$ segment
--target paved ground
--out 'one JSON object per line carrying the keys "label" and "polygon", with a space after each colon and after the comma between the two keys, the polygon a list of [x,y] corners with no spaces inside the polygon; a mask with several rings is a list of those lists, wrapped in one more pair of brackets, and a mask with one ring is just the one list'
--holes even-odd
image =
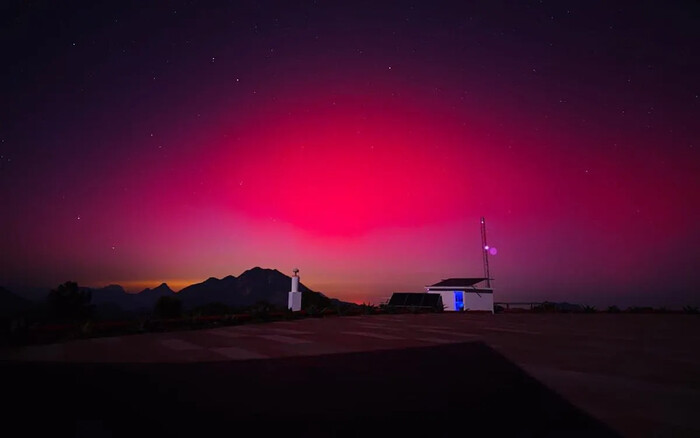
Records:
{"label": "paved ground", "polygon": [[[469,391],[480,393],[485,399],[484,387],[475,383],[504,362],[514,364],[582,410],[626,436],[700,436],[700,349],[700,318],[692,315],[636,315],[510,314],[488,315],[460,314],[427,314],[423,315],[389,315],[314,319],[228,327],[210,330],[161,333],[77,341],[62,344],[29,347],[1,352],[5,367],[4,376],[31,368],[24,362],[50,361],[52,369],[64,369],[54,362],[93,364],[96,368],[81,368],[82,372],[101,368],[97,363],[122,364],[120,370],[140,364],[140,371],[199,364],[217,371],[216,363],[250,367],[243,375],[249,375],[252,369],[279,366],[297,372],[302,363],[319,370],[330,367],[340,371],[355,353],[385,367],[385,375],[392,369],[418,369],[422,364],[436,362],[428,369],[422,369],[419,378],[453,382],[451,387],[465,390],[463,403],[473,412],[475,407],[469,403]],[[522,390],[507,395],[509,400],[523,400],[521,413],[502,409],[502,421],[514,418],[523,423],[522,413],[531,408],[527,394],[537,400],[537,391]],[[365,375],[373,366],[362,365],[345,371]],[[509,371],[498,376],[503,381],[522,382]],[[346,377],[331,376],[348,393]],[[452,355],[454,366],[443,365],[446,356]],[[187,381],[190,368],[185,367],[179,375]],[[459,361],[449,349],[459,347]],[[401,387],[407,380],[396,380],[394,386]],[[542,416],[545,409],[527,414]],[[423,388],[423,394],[429,398],[429,389]],[[547,406],[564,406],[554,401]],[[409,356],[399,358],[402,350]],[[258,361],[245,359],[276,359]],[[346,355],[319,356],[339,353]]]}

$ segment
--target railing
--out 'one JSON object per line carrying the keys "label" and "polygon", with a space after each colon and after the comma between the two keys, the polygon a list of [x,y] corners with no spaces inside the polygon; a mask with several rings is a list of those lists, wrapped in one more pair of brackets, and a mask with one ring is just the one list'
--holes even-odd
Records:
{"label": "railing", "polygon": [[517,308],[521,308],[520,306],[529,306],[529,310],[533,310],[536,306],[540,306],[544,303],[542,302],[497,302],[493,304],[495,305],[493,306],[501,306],[505,308],[505,310],[510,310],[511,305],[512,306],[518,306]]}

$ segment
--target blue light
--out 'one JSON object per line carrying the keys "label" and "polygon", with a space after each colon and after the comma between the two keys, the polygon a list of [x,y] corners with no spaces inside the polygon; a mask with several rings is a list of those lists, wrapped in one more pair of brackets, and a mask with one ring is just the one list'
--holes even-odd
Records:
{"label": "blue light", "polygon": [[453,291],[454,293],[455,310],[457,311],[461,311],[464,309],[463,292],[461,291]]}

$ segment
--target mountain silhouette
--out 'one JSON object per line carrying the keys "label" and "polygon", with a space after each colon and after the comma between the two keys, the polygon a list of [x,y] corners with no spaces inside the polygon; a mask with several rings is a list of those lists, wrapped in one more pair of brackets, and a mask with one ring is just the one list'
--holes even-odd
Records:
{"label": "mountain silhouette", "polygon": [[236,277],[230,275],[220,279],[211,277],[203,282],[190,285],[177,292],[176,297],[182,301],[184,308],[189,309],[211,303],[217,302],[232,305],[233,301],[230,297],[235,292],[237,281]]}
{"label": "mountain silhouette", "polygon": [[[248,307],[263,301],[280,308],[287,308],[288,294],[291,287],[291,278],[275,269],[265,269],[256,267],[242,273],[237,277],[230,275],[220,279],[211,277],[200,283],[193,284],[175,293],[165,282],[154,288],[148,288],[136,293],[128,293],[121,285],[110,285],[100,288],[81,287],[81,290],[91,290],[91,303],[95,308],[97,315],[104,318],[116,318],[125,317],[135,312],[143,313],[152,311],[160,297],[171,296],[180,299],[184,309],[188,310],[214,303],[221,303],[231,307]],[[0,287],[0,316],[28,309],[36,304]],[[300,283],[299,291],[303,293],[302,301],[305,306],[325,307],[339,305],[352,305],[336,299],[331,299],[320,293],[312,290]]]}
{"label": "mountain silhouette", "polygon": [[163,296],[174,296],[175,292],[165,283],[162,284],[153,289],[149,288],[143,290],[137,293],[127,293],[121,285],[111,285],[101,288],[90,288],[92,295],[91,303],[95,305],[99,313],[117,314],[119,310],[128,312],[141,311],[151,311],[159,298]]}
{"label": "mountain silhouette", "polygon": [[109,285],[102,288],[90,288],[82,287],[81,289],[88,289],[92,292],[91,303],[97,305],[108,304],[106,303],[118,304],[122,303],[125,295],[128,295],[122,286],[118,285]]}
{"label": "mountain silhouette", "polygon": [[133,302],[136,310],[143,309],[152,310],[159,298],[166,296],[175,296],[175,292],[165,283],[162,283],[154,289],[148,288],[136,294],[133,294]]}
{"label": "mountain silhouette", "polygon": [[[201,283],[194,284],[181,290],[176,296],[181,299],[185,308],[189,309],[216,302],[222,303],[232,307],[243,307],[253,305],[260,301],[265,301],[275,306],[286,307],[288,300],[288,293],[291,287],[291,278],[275,269],[265,269],[256,267],[242,273],[239,277],[229,276],[219,279],[212,277]],[[312,294],[318,297],[324,297],[319,293],[311,290],[300,283],[298,291],[308,294]]]}

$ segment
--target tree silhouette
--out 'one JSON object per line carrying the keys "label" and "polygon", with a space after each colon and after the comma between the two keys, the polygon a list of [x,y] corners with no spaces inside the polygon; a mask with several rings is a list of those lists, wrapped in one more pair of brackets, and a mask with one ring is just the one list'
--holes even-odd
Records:
{"label": "tree silhouette", "polygon": [[48,296],[48,306],[51,317],[63,321],[82,321],[90,317],[92,310],[90,303],[91,299],[91,294],[90,290],[81,290],[76,282],[69,281],[60,285],[55,289],[51,290]]}
{"label": "tree silhouette", "polygon": [[154,311],[155,315],[160,318],[178,318],[182,316],[182,304],[181,300],[175,297],[165,296],[161,296],[156,303]]}
{"label": "tree silhouette", "polygon": [[232,308],[220,302],[213,302],[194,308],[193,311],[194,314],[198,314],[206,316],[215,315],[225,315],[233,312]]}

